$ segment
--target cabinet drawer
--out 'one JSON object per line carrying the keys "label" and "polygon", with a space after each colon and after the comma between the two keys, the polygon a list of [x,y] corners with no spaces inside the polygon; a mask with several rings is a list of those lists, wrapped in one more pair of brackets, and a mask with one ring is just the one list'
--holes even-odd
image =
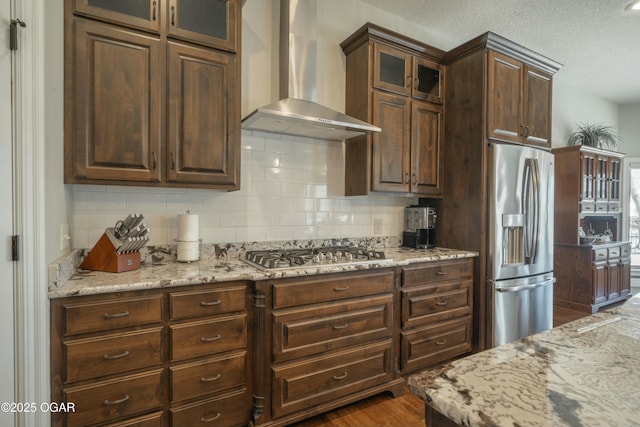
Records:
{"label": "cabinet drawer", "polygon": [[159,322],[162,320],[162,294],[132,298],[120,298],[97,302],[63,303],[65,335],[69,335],[110,330]]}
{"label": "cabinet drawer", "polygon": [[608,252],[607,248],[602,248],[598,249],[594,249],[593,252],[593,260],[596,261],[600,261],[607,260],[608,256]]}
{"label": "cabinet drawer", "polygon": [[247,325],[246,314],[227,317],[170,326],[171,338],[171,361],[182,360],[221,352],[246,347],[247,335]]}
{"label": "cabinet drawer", "polygon": [[288,310],[284,312],[274,314],[273,344],[273,355],[274,361],[279,361],[368,342],[377,339],[390,337],[393,329],[392,314],[393,299],[392,295],[384,295],[361,300],[323,305],[313,309]]}
{"label": "cabinet drawer", "polygon": [[316,406],[388,381],[392,379],[393,373],[391,352],[392,342],[388,340],[381,343],[310,360],[304,363],[289,364],[281,367],[273,368],[273,379],[272,408],[274,417],[282,416],[293,412],[307,410]]}
{"label": "cabinet drawer", "polygon": [[67,427],[82,427],[101,423],[116,418],[152,410],[162,406],[163,387],[162,374],[162,368],[149,372],[133,375],[118,379],[101,382],[87,386],[75,387],[64,390],[64,396],[65,402],[75,402],[75,411],[67,414]]}
{"label": "cabinet drawer", "polygon": [[466,315],[471,313],[472,299],[472,281],[467,281],[457,282],[446,285],[436,286],[413,287],[401,290],[401,302],[402,328],[408,328],[423,324],[430,322],[445,320]]}
{"label": "cabinet drawer", "polygon": [[246,371],[245,367],[246,361],[246,351],[229,356],[176,366],[170,367],[172,397],[171,395],[171,400],[175,402],[221,391],[246,384]]}
{"label": "cabinet drawer", "polygon": [[64,343],[67,371],[67,381],[70,382],[99,377],[157,365],[162,363],[162,327],[126,333],[120,333],[99,337],[68,341]]}
{"label": "cabinet drawer", "polygon": [[245,310],[246,306],[245,298],[246,290],[245,286],[217,288],[212,290],[206,290],[179,292],[173,292],[169,295],[170,305],[170,316],[171,320],[179,320],[207,316],[236,312]]}
{"label": "cabinet drawer", "polygon": [[185,426],[213,425],[221,427],[243,426],[247,425],[248,413],[246,392],[244,390],[188,405],[185,405],[171,410],[171,426]]}
{"label": "cabinet drawer", "polygon": [[401,333],[401,370],[405,372],[428,366],[471,351],[472,321],[471,315],[459,319],[443,322],[430,326]]}
{"label": "cabinet drawer", "polygon": [[608,248],[608,257],[609,259],[614,258],[619,258],[621,254],[621,248],[619,247],[610,247],[612,248]]}
{"label": "cabinet drawer", "polygon": [[621,253],[621,257],[625,258],[626,257],[630,257],[631,253],[631,245],[629,244],[624,244],[620,246]]}
{"label": "cabinet drawer", "polygon": [[307,304],[336,301],[342,299],[372,295],[392,291],[394,287],[394,271],[386,270],[355,274],[320,275],[308,280],[296,280],[276,283],[273,287],[273,302],[274,308],[294,307]]}
{"label": "cabinet drawer", "polygon": [[473,259],[465,259],[463,260],[456,260],[428,263],[404,267],[402,273],[402,282],[403,286],[413,286],[438,282],[453,280],[471,279],[473,272]]}
{"label": "cabinet drawer", "polygon": [[106,425],[105,427],[164,427],[163,418],[163,412],[157,412],[155,413],[139,417],[125,421]]}

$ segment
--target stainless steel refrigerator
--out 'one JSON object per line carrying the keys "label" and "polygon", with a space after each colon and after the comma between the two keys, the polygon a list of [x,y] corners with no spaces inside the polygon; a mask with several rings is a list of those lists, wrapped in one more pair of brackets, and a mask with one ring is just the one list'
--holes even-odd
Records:
{"label": "stainless steel refrigerator", "polygon": [[553,324],[553,284],[555,280],[553,273],[554,157],[550,152],[528,146],[491,142],[489,146],[489,176],[488,189],[489,213],[488,217],[487,280],[488,303],[493,304],[490,322],[487,326],[493,328],[493,344],[497,346],[551,328]]}

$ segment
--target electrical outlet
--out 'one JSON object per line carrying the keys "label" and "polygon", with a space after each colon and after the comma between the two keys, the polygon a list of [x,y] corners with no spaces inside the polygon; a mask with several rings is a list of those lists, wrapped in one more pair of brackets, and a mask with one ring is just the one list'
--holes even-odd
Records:
{"label": "electrical outlet", "polygon": [[62,224],[60,227],[60,250],[62,251],[66,251],[70,250],[70,243],[71,237],[69,234],[69,225],[67,224]]}
{"label": "electrical outlet", "polygon": [[382,219],[379,218],[375,218],[373,221],[374,235],[378,235],[382,234]]}

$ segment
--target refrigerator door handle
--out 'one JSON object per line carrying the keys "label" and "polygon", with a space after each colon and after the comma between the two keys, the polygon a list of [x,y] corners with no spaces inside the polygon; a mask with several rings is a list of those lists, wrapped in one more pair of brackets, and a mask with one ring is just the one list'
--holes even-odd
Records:
{"label": "refrigerator door handle", "polygon": [[525,259],[527,264],[536,264],[539,244],[540,187],[540,179],[537,159],[528,157],[525,161],[522,195],[522,210],[526,216],[525,237],[526,244],[525,249]]}
{"label": "refrigerator door handle", "polygon": [[556,278],[554,276],[553,278],[537,283],[524,285],[509,287],[500,288],[499,286],[494,289],[498,292],[508,293],[509,292],[520,292],[526,290],[531,290],[536,288],[550,285],[556,282]]}

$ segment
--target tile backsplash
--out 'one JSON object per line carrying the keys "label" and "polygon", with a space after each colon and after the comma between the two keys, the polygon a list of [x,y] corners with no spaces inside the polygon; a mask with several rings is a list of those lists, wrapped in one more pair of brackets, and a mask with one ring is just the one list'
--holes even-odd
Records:
{"label": "tile backsplash", "polygon": [[[344,146],[342,142],[324,141],[263,133],[242,131],[241,191],[223,192],[212,190],[112,186],[100,185],[74,185],[72,192],[73,215],[71,229],[73,248],[91,248],[106,229],[129,213],[143,213],[149,226],[152,245],[173,244],[177,234],[177,214],[187,212],[199,215],[200,237],[204,243],[210,243],[366,237],[375,235],[398,236],[402,233],[403,208],[416,200],[411,198],[386,195],[344,197]],[[380,220],[382,226],[378,233],[374,233],[374,220]]]}

